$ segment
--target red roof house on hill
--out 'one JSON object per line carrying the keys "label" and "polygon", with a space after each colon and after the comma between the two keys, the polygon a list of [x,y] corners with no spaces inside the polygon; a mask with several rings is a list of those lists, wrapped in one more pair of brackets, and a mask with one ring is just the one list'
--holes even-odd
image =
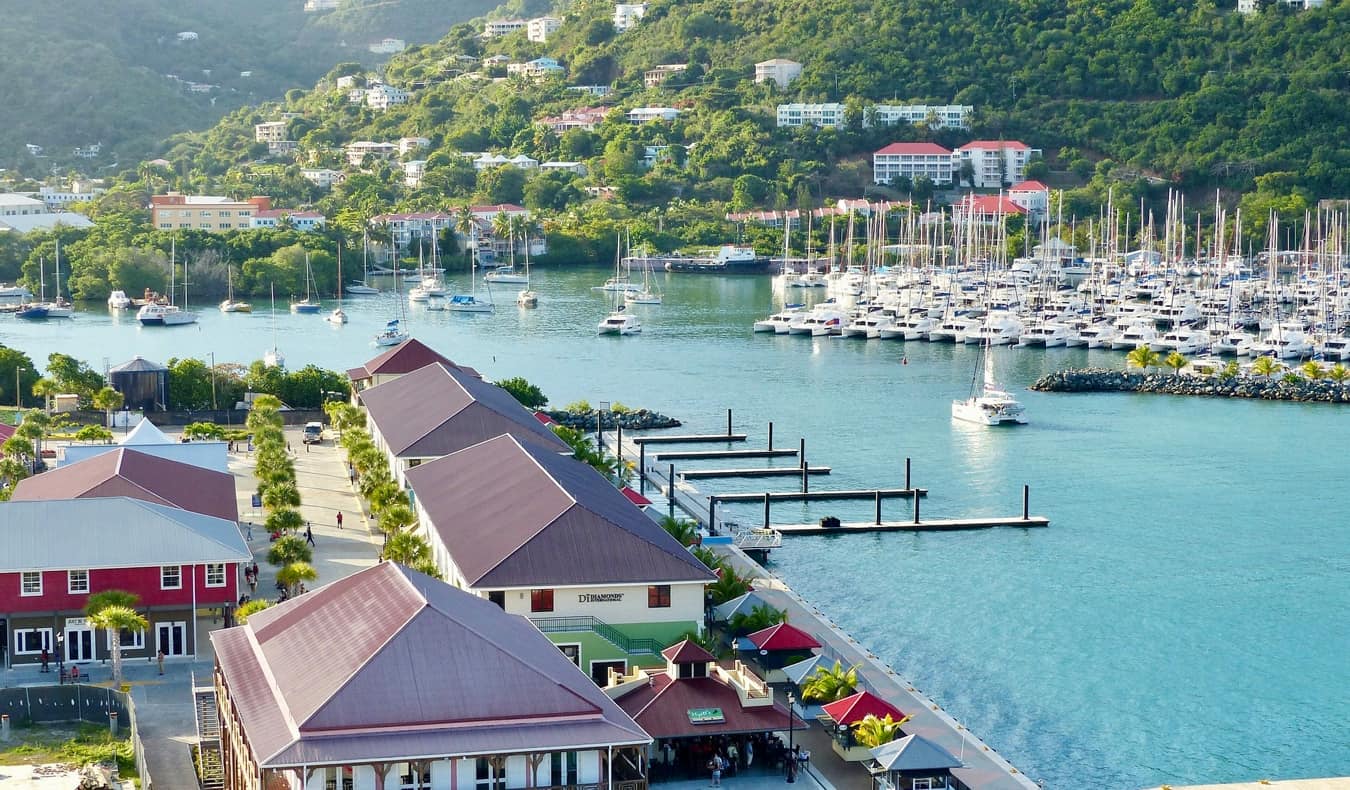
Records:
{"label": "red roof house on hill", "polygon": [[12,501],[31,501],[124,496],[237,522],[239,518],[234,480],[230,474],[121,447],[20,481],[12,493]]}
{"label": "red roof house on hill", "polygon": [[440,363],[451,369],[459,370],[481,380],[481,375],[475,370],[457,364],[415,338],[411,338],[376,356],[360,367],[349,369],[347,373],[352,382],[354,394],[435,363]]}

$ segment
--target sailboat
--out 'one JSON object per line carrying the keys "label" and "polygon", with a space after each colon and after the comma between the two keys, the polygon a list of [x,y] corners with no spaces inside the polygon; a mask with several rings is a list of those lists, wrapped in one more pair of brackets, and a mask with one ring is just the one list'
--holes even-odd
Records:
{"label": "sailboat", "polygon": [[518,306],[522,308],[538,308],[538,294],[531,288],[530,279],[529,248],[528,228],[524,231],[525,255],[525,289],[518,293],[517,300]]}
{"label": "sailboat", "polygon": [[[399,318],[388,321],[384,330],[374,336],[373,343],[380,347],[397,345],[410,338],[409,334],[403,327]],[[396,296],[399,296],[398,276],[397,267],[395,267],[394,280]],[[401,297],[398,301],[400,307],[401,317],[405,317],[403,302]]]}
{"label": "sailboat", "polygon": [[995,380],[992,356],[992,346],[986,337],[982,353],[978,358],[972,380],[970,396],[962,400],[954,400],[952,404],[952,419],[992,426],[1004,424],[1027,424],[1024,408],[1011,394],[999,388]]}
{"label": "sailboat", "polygon": [[197,322],[197,315],[186,310],[188,303],[188,277],[186,260],[184,267],[185,272],[184,283],[184,306],[180,307],[172,303],[176,289],[175,281],[176,269],[176,239],[171,241],[171,256],[170,265],[171,279],[169,291],[170,304],[146,303],[137,313],[138,321],[144,326],[170,326],[191,324]]}
{"label": "sailboat", "polygon": [[16,313],[16,318],[28,320],[42,320],[48,318],[48,309],[45,296],[44,262],[40,257],[39,268],[39,290],[38,301],[24,304]]}
{"label": "sailboat", "polygon": [[349,295],[377,295],[380,293],[379,289],[369,285],[370,273],[368,259],[368,237],[367,233],[363,231],[363,279],[360,281],[354,281],[345,285],[345,292]]}
{"label": "sailboat", "polygon": [[291,303],[290,308],[292,313],[301,314],[317,314],[321,307],[319,300],[313,297],[314,281],[308,252],[306,252],[305,263],[305,278],[306,296],[304,300]]}
{"label": "sailboat", "polygon": [[[342,307],[342,288],[337,288],[337,295],[338,305],[330,314],[325,317],[325,321],[332,324],[339,325],[348,323],[348,318]],[[339,242],[337,254],[337,282],[342,283],[342,244]]]}
{"label": "sailboat", "polygon": [[491,300],[490,282],[487,284],[489,297],[485,300],[478,299],[476,293],[476,278],[478,245],[475,238],[475,243],[471,251],[471,293],[466,295],[462,294],[453,295],[446,305],[446,309],[454,312],[477,313],[493,312],[495,307]]}
{"label": "sailboat", "polygon": [[233,299],[232,278],[232,267],[227,265],[227,299],[220,303],[219,308],[222,313],[251,312],[252,308],[248,302],[236,301]]}
{"label": "sailboat", "polygon": [[641,290],[624,292],[625,302],[629,304],[658,305],[662,304],[662,295],[654,289],[650,279],[650,267],[645,261],[642,265],[643,279]]}
{"label": "sailboat", "polygon": [[271,310],[273,341],[273,347],[263,355],[263,363],[265,367],[285,368],[285,359],[279,350],[276,343],[276,326],[275,299],[275,288],[274,283],[271,286]]}
{"label": "sailboat", "polygon": [[484,275],[485,282],[514,285],[523,284],[528,285],[528,275],[515,271],[515,256],[514,233],[511,233],[509,238],[510,250],[510,264],[499,266]]}

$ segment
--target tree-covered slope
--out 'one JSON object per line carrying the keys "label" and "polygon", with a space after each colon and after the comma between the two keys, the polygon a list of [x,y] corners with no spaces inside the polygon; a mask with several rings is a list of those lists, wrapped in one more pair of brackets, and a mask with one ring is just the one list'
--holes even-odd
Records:
{"label": "tree-covered slope", "polygon": [[[302,0],[234,0],[230,3],[123,0],[114,3],[79,0],[69,3],[6,3],[0,30],[0,105],[7,109],[0,127],[0,167],[15,167],[34,174],[72,161],[71,148],[102,142],[105,152],[92,166],[133,161],[150,153],[169,133],[208,127],[230,109],[279,97],[289,88],[308,87],[337,61],[376,58],[365,50],[368,43],[390,35],[418,43],[434,40],[456,23],[490,9],[493,0],[346,0],[336,12],[304,14]],[[23,146],[30,143],[44,147],[47,159],[34,160]],[[207,92],[194,94],[188,83],[218,86]],[[196,40],[179,41],[178,32],[196,32]]]}

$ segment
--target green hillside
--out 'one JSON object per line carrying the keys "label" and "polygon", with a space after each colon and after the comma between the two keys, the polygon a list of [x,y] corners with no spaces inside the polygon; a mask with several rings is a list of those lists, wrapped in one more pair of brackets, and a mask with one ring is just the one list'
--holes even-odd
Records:
{"label": "green hillside", "polygon": [[[81,165],[87,169],[145,158],[169,133],[208,127],[230,109],[280,97],[287,89],[309,86],[338,60],[376,60],[364,47],[388,35],[414,42],[434,41],[455,23],[490,9],[492,0],[346,0],[336,12],[304,14],[302,0],[236,0],[230,3],[123,0],[113,3],[79,0],[74,3],[8,3],[0,33],[0,105],[9,108],[0,131],[0,165],[36,175],[73,162],[72,148],[102,142],[102,156]],[[23,146],[29,143],[43,146],[47,159],[33,159]],[[204,93],[191,92],[188,82],[216,86]],[[196,32],[196,40],[179,41],[178,32]]]}

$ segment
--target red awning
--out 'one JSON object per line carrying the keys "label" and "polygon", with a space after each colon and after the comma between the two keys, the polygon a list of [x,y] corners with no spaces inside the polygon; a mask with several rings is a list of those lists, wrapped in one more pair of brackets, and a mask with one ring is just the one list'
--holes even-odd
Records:
{"label": "red awning", "polygon": [[626,486],[621,488],[621,492],[629,501],[638,506],[643,507],[651,505],[652,501],[630,487]]}
{"label": "red awning", "polygon": [[557,421],[552,418],[547,414],[537,410],[534,414],[535,419],[545,425],[550,425],[557,424]]}
{"label": "red awning", "polygon": [[866,691],[861,691],[848,697],[823,706],[821,710],[837,724],[851,726],[861,721],[870,714],[882,719],[889,714],[893,720],[898,721],[904,718],[904,714],[888,702]]}
{"label": "red awning", "polygon": [[788,623],[781,623],[750,634],[746,638],[760,650],[798,650],[820,648],[818,641],[808,633]]}

